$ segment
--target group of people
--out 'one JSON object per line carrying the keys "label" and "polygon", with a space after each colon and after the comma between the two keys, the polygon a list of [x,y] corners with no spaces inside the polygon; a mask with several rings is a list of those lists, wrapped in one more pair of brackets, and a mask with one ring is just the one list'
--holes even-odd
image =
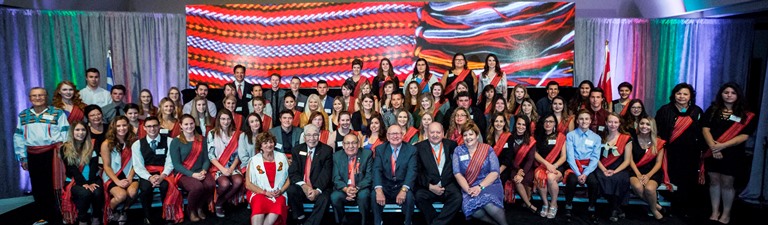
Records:
{"label": "group of people", "polygon": [[[71,81],[62,81],[54,91],[52,104],[48,105],[46,88],[35,87],[28,92],[32,106],[19,113],[14,139],[15,153],[22,167],[29,171],[35,201],[44,222],[105,224],[110,221],[127,222],[126,210],[138,199],[143,207],[145,224],[151,224],[153,191],[160,189],[163,220],[170,224],[185,220],[182,191],[186,193],[188,220],[205,220],[209,212],[224,218],[226,204],[249,203],[251,224],[284,224],[290,219],[305,224],[320,224],[330,204],[336,223],[347,222],[344,205],[357,205],[364,225],[370,212],[376,225],[381,224],[385,204],[401,205],[406,224],[411,224],[414,206],[423,212],[427,224],[449,224],[455,212],[493,224],[507,224],[504,207],[516,201],[536,215],[553,219],[561,209],[566,218],[573,217],[573,199],[578,185],[586,185],[589,201],[587,212],[591,221],[598,223],[595,202],[600,195],[609,201],[611,222],[625,217],[621,207],[630,190],[649,204],[649,215],[659,220],[665,219],[656,197],[658,185],[677,186],[672,205],[686,207],[689,190],[708,179],[712,208],[711,219],[728,224],[734,196],[734,170],[729,169],[744,157],[745,142],[756,127],[755,115],[747,110],[742,89],[734,83],[723,84],[711,106],[705,111],[695,104],[696,93],[691,85],[682,82],[673,88],[669,103],[660,108],[652,118],[640,99],[630,99],[633,86],[627,82],[618,85],[621,98],[608,103],[602,89],[587,81],[580,82],[578,95],[569,100],[559,95],[559,84],[553,81],[546,84],[547,96],[534,102],[523,85],[512,87],[509,95],[506,78],[495,55],[487,55],[483,72],[478,75],[468,69],[464,54],[455,54],[450,69],[439,79],[431,74],[427,60],[419,59],[402,86],[388,59],[381,59],[376,76],[369,80],[360,74],[364,62],[356,58],[351,65],[352,76],[343,83],[340,96],[328,96],[328,84],[322,80],[316,83],[317,94],[300,94],[301,78],[291,77],[289,90],[279,88],[284,77],[272,73],[268,89],[245,82],[246,67],[238,65],[233,68],[234,81],[223,86],[224,99],[211,101],[207,97],[209,85],[197,83],[194,99],[183,105],[180,90],[172,87],[155,107],[151,91],[142,89],[137,103],[124,103],[125,87],[117,84],[108,91],[99,87],[100,72],[92,68],[85,71],[87,86],[79,91]],[[558,207],[559,182],[565,183],[565,207]],[[314,203],[311,213],[303,213],[306,202]],[[532,200],[534,193],[542,198],[538,208]],[[444,203],[439,213],[433,207],[434,202]]]}

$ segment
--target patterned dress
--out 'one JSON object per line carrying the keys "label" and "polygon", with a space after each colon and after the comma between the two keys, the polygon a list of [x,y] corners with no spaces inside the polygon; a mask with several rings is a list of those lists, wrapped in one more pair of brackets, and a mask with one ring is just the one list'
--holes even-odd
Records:
{"label": "patterned dress", "polygon": [[[462,195],[463,196],[462,209],[468,221],[473,213],[487,204],[492,204],[503,209],[503,187],[499,178],[497,178],[492,184],[484,188],[478,196],[472,197],[467,193],[463,192]],[[467,146],[462,144],[455,149],[452,159],[453,170],[455,174],[461,174],[465,176],[471,160]],[[477,178],[470,186],[478,186],[488,174],[494,172],[499,173],[499,163],[495,154],[493,154],[493,149],[489,148],[489,154],[483,165]]]}

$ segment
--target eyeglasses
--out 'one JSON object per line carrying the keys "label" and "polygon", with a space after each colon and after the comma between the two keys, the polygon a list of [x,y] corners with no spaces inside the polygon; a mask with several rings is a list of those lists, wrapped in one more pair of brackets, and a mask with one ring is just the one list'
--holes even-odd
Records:
{"label": "eyeglasses", "polygon": [[456,117],[467,117],[467,115],[463,114],[456,114]]}
{"label": "eyeglasses", "polygon": [[555,121],[553,120],[546,120],[543,122],[548,123],[555,123]]}
{"label": "eyeglasses", "polygon": [[354,142],[343,142],[343,145],[356,145],[359,143],[356,141]]}
{"label": "eyeglasses", "polygon": [[387,133],[387,135],[400,135],[402,134],[398,132],[396,133]]}

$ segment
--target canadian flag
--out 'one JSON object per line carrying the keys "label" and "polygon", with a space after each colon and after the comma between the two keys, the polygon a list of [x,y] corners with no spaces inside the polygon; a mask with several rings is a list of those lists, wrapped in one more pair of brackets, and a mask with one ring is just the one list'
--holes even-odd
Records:
{"label": "canadian flag", "polygon": [[603,73],[601,75],[598,85],[604,92],[604,98],[609,102],[613,100],[612,95],[612,88],[610,72],[610,54],[608,46],[608,41],[606,41],[605,50],[605,64]]}

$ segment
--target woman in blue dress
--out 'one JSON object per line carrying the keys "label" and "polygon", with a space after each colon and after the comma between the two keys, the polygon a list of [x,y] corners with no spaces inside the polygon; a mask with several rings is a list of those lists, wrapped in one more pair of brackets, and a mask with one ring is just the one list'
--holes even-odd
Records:
{"label": "woman in blue dress", "polygon": [[478,126],[470,122],[461,127],[461,132],[465,143],[456,148],[452,158],[454,175],[462,190],[463,201],[461,206],[467,220],[473,217],[488,223],[502,225],[506,225],[507,223],[503,207],[503,189],[499,176],[499,162],[491,147],[478,141],[480,130]]}

